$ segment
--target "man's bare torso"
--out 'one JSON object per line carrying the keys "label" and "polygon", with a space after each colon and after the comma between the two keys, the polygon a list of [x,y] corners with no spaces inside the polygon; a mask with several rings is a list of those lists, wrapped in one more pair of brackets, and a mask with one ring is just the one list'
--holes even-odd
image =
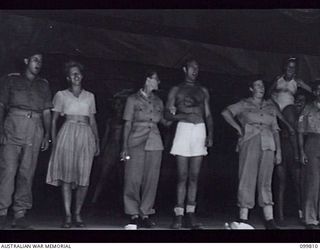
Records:
{"label": "man's bare torso", "polygon": [[177,89],[175,97],[175,105],[177,112],[177,114],[182,113],[194,113],[198,115],[203,119],[204,112],[205,102],[204,103],[206,97],[202,87],[200,85],[194,84],[182,84],[178,86],[177,85]]}

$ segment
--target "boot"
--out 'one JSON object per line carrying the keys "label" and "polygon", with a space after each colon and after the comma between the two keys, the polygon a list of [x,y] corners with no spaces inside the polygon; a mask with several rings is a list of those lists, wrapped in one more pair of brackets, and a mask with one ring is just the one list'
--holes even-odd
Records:
{"label": "boot", "polygon": [[265,222],[265,226],[267,230],[278,230],[280,229],[275,223],[273,219],[269,219],[271,220],[266,220]]}
{"label": "boot", "polygon": [[194,213],[186,213],[185,223],[185,227],[188,228],[198,230],[198,229],[202,229],[200,223],[197,223],[197,221]]}
{"label": "boot", "polygon": [[181,215],[176,215],[174,218],[173,222],[170,227],[171,229],[175,229],[177,230],[182,228],[182,220],[183,216]]}

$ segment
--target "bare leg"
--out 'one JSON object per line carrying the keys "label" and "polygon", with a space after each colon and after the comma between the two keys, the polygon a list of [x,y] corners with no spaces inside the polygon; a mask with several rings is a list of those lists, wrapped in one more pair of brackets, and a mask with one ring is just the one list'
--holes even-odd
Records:
{"label": "bare leg", "polygon": [[82,222],[82,220],[81,215],[80,215],[83,204],[87,193],[88,187],[89,186],[78,186],[78,187],[76,191],[76,195],[75,212],[75,218],[76,222]]}
{"label": "bare leg", "polygon": [[72,189],[71,184],[67,183],[63,183],[62,186],[62,194],[64,206],[65,212],[66,217],[71,217],[71,211],[72,193]]}
{"label": "bare leg", "polygon": [[188,160],[190,160],[186,157],[180,156],[176,156],[177,162],[178,175],[177,192],[177,203],[176,207],[179,207],[184,208],[184,204],[186,195],[186,188],[188,173]]}
{"label": "bare leg", "polygon": [[188,179],[188,193],[187,204],[194,205],[195,205],[196,201],[197,192],[198,184],[198,179],[202,163],[203,156],[199,156],[197,157],[191,157],[190,160],[189,181]]}
{"label": "bare leg", "polygon": [[63,183],[61,188],[63,200],[65,213],[65,217],[64,221],[62,225],[63,228],[70,228],[71,226],[72,221],[71,214],[72,193],[72,187],[70,183]]}

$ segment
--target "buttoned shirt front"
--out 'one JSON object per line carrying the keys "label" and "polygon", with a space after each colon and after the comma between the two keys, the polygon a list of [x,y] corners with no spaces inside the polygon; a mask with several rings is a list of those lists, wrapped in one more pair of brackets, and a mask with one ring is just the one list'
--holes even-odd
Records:
{"label": "buttoned shirt front", "polygon": [[0,103],[9,109],[14,108],[37,112],[42,112],[43,110],[52,108],[51,93],[48,81],[42,78],[38,77],[32,81],[28,80],[25,76],[21,74],[16,73],[14,74],[10,74],[0,79]]}
{"label": "buttoned shirt front", "polygon": [[299,117],[298,126],[298,132],[303,133],[315,133],[320,134],[320,104],[318,108],[316,101],[315,103],[315,101],[311,103],[307,105],[306,105],[301,114]]}
{"label": "buttoned shirt front", "polygon": [[132,127],[128,139],[128,147],[132,147],[140,145],[141,143],[145,143],[145,150],[163,150],[163,145],[159,130],[157,124],[161,120],[163,116],[163,112],[164,106],[162,100],[158,97],[152,93],[148,98],[141,90],[136,93],[128,97],[123,115],[123,119],[127,121],[132,121]]}
{"label": "buttoned shirt front", "polygon": [[227,108],[233,115],[233,116],[237,117],[239,121],[244,129],[244,134],[239,140],[239,146],[243,145],[241,144],[255,136],[260,134],[261,138],[261,150],[270,150],[275,151],[276,147],[275,146],[274,133],[278,131],[279,127],[277,121],[276,112],[276,108],[271,101],[263,101],[261,105],[256,104],[253,102],[253,98],[247,98],[235,104],[228,106]]}

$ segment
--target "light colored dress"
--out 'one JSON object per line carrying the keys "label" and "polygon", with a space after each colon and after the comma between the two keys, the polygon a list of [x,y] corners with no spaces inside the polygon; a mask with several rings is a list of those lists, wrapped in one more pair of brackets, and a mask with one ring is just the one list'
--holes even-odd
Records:
{"label": "light colored dress", "polygon": [[[80,186],[88,186],[92,164],[96,148],[95,138],[91,127],[89,123],[80,121],[66,120],[59,132],[57,136],[56,148],[54,148],[50,158],[46,181],[50,185],[58,186],[64,183],[71,183],[73,188]],[[89,116],[96,113],[95,101],[94,94],[83,89],[78,98],[76,97],[68,90],[58,91],[54,97],[53,102],[53,111],[60,112],[62,116],[67,115],[78,115]]]}

